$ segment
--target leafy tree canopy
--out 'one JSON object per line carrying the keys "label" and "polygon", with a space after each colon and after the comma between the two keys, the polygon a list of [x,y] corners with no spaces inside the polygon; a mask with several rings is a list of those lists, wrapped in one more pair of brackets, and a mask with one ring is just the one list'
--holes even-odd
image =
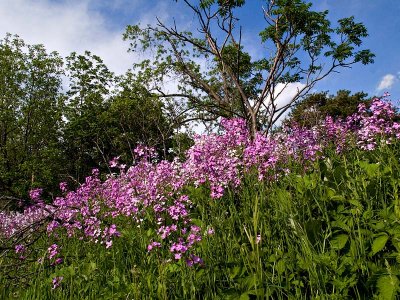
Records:
{"label": "leafy tree canopy", "polygon": [[61,148],[59,144],[62,125],[62,110],[64,106],[64,98],[61,91],[63,68],[63,62],[61,58],[56,52],[48,53],[42,45],[27,45],[20,37],[7,34],[5,38],[0,41],[0,88],[0,196],[4,194],[19,197],[26,195],[28,188],[39,186],[53,190],[54,186],[50,183],[52,178],[61,172],[62,166],[58,160]]}
{"label": "leafy tree canopy", "polygon": [[289,122],[293,121],[301,125],[308,126],[313,126],[321,123],[327,116],[331,116],[334,120],[339,118],[343,119],[357,112],[359,104],[369,104],[371,100],[365,92],[358,92],[353,94],[348,90],[340,90],[334,95],[328,95],[328,92],[321,92],[308,95],[304,100],[296,104],[291,112],[285,122]]}
{"label": "leafy tree canopy", "polygon": [[[226,115],[242,117],[246,119],[253,134],[262,123],[266,132],[270,131],[277,120],[296,102],[304,98],[316,83],[332,73],[357,63],[368,64],[373,62],[374,55],[367,49],[361,48],[363,39],[368,35],[364,25],[355,21],[354,17],[339,19],[337,27],[332,26],[327,17],[328,11],[313,11],[310,3],[300,0],[267,0],[263,13],[266,26],[259,34],[260,44],[266,51],[261,59],[251,59],[242,42],[243,30],[235,11],[245,8],[245,0],[228,1],[206,0],[198,2],[181,0],[193,12],[198,21],[196,33],[179,30],[175,22],[171,26],[159,20],[156,26],[146,26],[132,25],[127,27],[124,38],[131,42],[130,50],[156,53],[151,57],[133,66],[141,81],[149,91],[171,101],[186,104],[183,108],[189,118],[209,119]],[[278,103],[278,97],[289,84],[295,82],[303,82],[303,87],[299,88],[288,104]],[[178,91],[170,92],[162,88],[160,82],[175,80]]]}

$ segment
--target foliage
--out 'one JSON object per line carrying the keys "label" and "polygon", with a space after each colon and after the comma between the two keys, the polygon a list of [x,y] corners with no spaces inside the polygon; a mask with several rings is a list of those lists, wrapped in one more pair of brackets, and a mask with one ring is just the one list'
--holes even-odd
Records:
{"label": "foliage", "polygon": [[[109,171],[108,162],[118,154],[125,163],[133,163],[133,148],[138,144],[145,144],[156,148],[163,157],[170,157],[168,151],[172,146],[172,138],[176,131],[176,126],[166,114],[163,103],[156,97],[150,94],[136,81],[132,72],[116,78],[99,57],[89,52],[82,54],[73,53],[64,60],[56,53],[48,53],[42,45],[28,45],[17,36],[7,35],[0,43],[0,78],[3,83],[0,90],[0,210],[11,205],[14,209],[20,199],[28,199],[27,190],[37,187],[44,188],[44,199],[49,201],[59,194],[58,185],[60,181],[67,181],[77,186],[90,174],[93,168],[99,168],[103,172]],[[68,84],[68,89],[64,92],[62,87]]]}
{"label": "foliage", "polygon": [[66,58],[66,69],[69,80],[69,88],[67,92],[68,101],[65,113],[67,121],[64,132],[64,147],[66,151],[65,155],[74,163],[70,165],[69,174],[79,182],[90,173],[91,169],[98,167],[100,162],[104,161],[103,154],[109,146],[103,134],[106,129],[105,118],[104,112],[109,108],[108,99],[110,98],[111,88],[114,82],[114,76],[103,62],[101,58],[86,51],[82,56],[74,52]]}
{"label": "foliage", "polygon": [[49,53],[40,45],[27,45],[17,36],[7,35],[0,43],[0,74],[2,83],[0,87],[0,195],[7,195],[21,198],[26,196],[26,191],[36,186],[41,186],[52,192],[60,179],[56,177],[54,182],[49,179],[63,172],[63,165],[59,160],[61,148],[59,139],[62,126],[62,114],[64,99],[61,93],[61,80],[63,61],[56,52]]}
{"label": "foliage", "polygon": [[[316,83],[341,68],[348,67],[356,63],[368,64],[373,62],[374,55],[368,50],[360,49],[363,40],[367,35],[367,31],[363,24],[355,22],[353,17],[340,19],[336,28],[332,26],[327,18],[328,11],[318,12],[312,10],[311,3],[300,0],[268,0],[264,13],[266,28],[260,32],[261,43],[271,51],[258,60],[252,59],[242,44],[242,28],[235,14],[237,10],[246,8],[245,1],[200,1],[199,6],[188,0],[182,0],[194,14],[198,22],[198,34],[179,30],[175,22],[171,27],[159,20],[157,26],[149,26],[142,28],[138,25],[128,26],[124,38],[131,42],[131,51],[155,52],[154,57],[135,64],[139,81],[144,83],[150,92],[171,100],[186,101],[185,111],[195,110],[197,118],[208,119],[217,116],[236,116],[246,120],[253,137],[261,124],[268,133],[275,123],[295,102],[300,100],[313,88]],[[278,104],[278,97],[293,82],[302,82],[302,86],[288,104]],[[162,89],[159,83],[173,79],[177,81],[178,92],[169,92]]]}
{"label": "foliage", "polygon": [[106,155],[107,162],[119,154],[121,161],[131,164],[134,159],[133,150],[137,144],[140,144],[155,148],[161,157],[168,158],[168,151],[172,146],[171,138],[174,134],[176,127],[166,115],[164,104],[158,98],[151,94],[149,94],[143,86],[137,84],[135,77],[132,73],[128,72],[126,75],[119,78],[117,86],[118,91],[110,100],[110,104],[105,114],[105,127],[103,132],[110,141],[112,151],[108,151]]}
{"label": "foliage", "polygon": [[[141,146],[136,149],[136,163],[128,169],[113,158],[109,166],[120,172],[101,182],[96,171],[77,190],[68,190],[65,182],[59,186],[65,194],[50,205],[41,204],[40,190],[31,190],[30,197],[38,203],[22,213],[0,213],[0,238],[5,246],[0,266],[5,275],[0,280],[2,297],[33,298],[132,298],[247,299],[257,298],[288,299],[330,298],[337,299],[367,299],[371,297],[393,299],[398,295],[400,216],[400,206],[398,197],[400,166],[398,159],[399,151],[400,125],[393,120],[395,114],[391,103],[376,99],[368,107],[363,105],[345,121],[328,118],[320,127],[310,128],[292,126],[269,138],[259,133],[252,141],[243,119],[223,120],[223,133],[197,137],[185,161],[154,161],[154,150]],[[26,275],[34,272],[38,276],[31,279]],[[48,234],[37,234],[40,229],[46,230]],[[18,288],[23,284],[28,286],[24,289]]]}
{"label": "foliage", "polygon": [[285,122],[296,122],[303,126],[314,126],[319,124],[324,121],[327,116],[329,116],[336,120],[336,119],[340,118],[344,119],[357,112],[359,105],[363,103],[367,104],[371,103],[371,99],[367,99],[367,93],[359,92],[352,95],[350,91],[346,90],[339,90],[336,95],[328,95],[327,92],[315,93],[308,96],[302,101],[296,104]]}

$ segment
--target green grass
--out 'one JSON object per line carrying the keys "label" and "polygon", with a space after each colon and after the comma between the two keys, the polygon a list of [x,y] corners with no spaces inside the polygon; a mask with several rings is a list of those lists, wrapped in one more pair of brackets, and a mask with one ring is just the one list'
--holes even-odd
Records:
{"label": "green grass", "polygon": [[[371,152],[353,151],[340,156],[333,153],[319,161],[306,171],[300,166],[293,163],[289,167],[292,173],[274,182],[260,183],[253,174],[246,177],[239,189],[230,191],[220,200],[211,200],[207,188],[187,189],[196,207],[193,217],[198,225],[211,226],[215,229],[215,235],[205,236],[195,252],[205,260],[205,267],[188,268],[183,261],[170,261],[168,250],[158,253],[147,253],[146,248],[152,233],[152,228],[140,228],[121,219],[119,225],[122,229],[122,237],[115,239],[112,249],[106,249],[101,245],[60,237],[57,243],[61,245],[65,262],[57,267],[45,266],[35,263],[17,268],[4,268],[11,261],[1,260],[0,299],[356,299],[395,299],[399,289],[400,261],[400,201],[398,192],[400,184],[399,145],[389,145]],[[49,241],[46,236],[34,245],[36,255],[44,255]],[[61,288],[51,290],[51,279],[56,276],[64,276]],[[257,244],[257,235],[261,235],[261,241]]]}

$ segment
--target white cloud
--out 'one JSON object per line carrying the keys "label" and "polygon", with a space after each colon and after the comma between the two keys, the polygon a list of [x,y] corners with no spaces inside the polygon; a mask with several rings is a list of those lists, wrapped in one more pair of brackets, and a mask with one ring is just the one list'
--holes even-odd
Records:
{"label": "white cloud", "polygon": [[394,84],[396,79],[395,75],[391,74],[386,74],[381,80],[377,88],[378,92],[379,91],[386,89],[390,89],[393,85]]}
{"label": "white cloud", "polygon": [[[95,54],[100,56],[111,70],[119,74],[124,73],[134,62],[135,56],[131,53],[127,53],[129,43],[122,41],[122,34],[125,28],[115,28],[114,24],[98,8],[106,6],[106,1],[82,0],[64,0],[60,1],[44,0],[14,0],[10,1],[0,1],[0,38],[4,37],[7,32],[19,35],[27,44],[44,44],[47,50],[59,52],[64,57],[74,51],[81,53],[88,50]],[[129,1],[132,8],[138,5],[142,0]],[[122,3],[128,4],[126,0],[118,0],[113,8]],[[157,11],[157,6],[154,6],[154,16]],[[141,20],[131,20],[136,22]]]}
{"label": "white cloud", "polygon": [[[275,89],[275,93],[274,93],[277,97],[275,102],[277,106],[277,109],[281,108],[291,103],[294,96],[306,86],[304,83],[298,82],[294,82],[296,83],[290,83],[286,84],[282,83],[278,83]],[[279,126],[283,120],[287,117],[291,109],[287,109],[279,118],[276,122],[275,125]]]}
{"label": "white cloud", "polygon": [[305,84],[300,82],[296,82],[294,83],[288,83],[287,85],[283,83],[278,83],[276,87],[275,95],[279,95],[276,99],[277,107],[279,108],[289,104],[292,100],[295,95],[305,87]]}

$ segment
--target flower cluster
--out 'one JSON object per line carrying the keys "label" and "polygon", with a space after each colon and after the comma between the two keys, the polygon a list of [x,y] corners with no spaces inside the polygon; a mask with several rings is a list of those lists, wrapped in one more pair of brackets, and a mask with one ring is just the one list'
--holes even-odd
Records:
{"label": "flower cluster", "polygon": [[48,255],[48,259],[51,263],[51,265],[57,265],[62,263],[64,258],[60,257],[59,246],[56,244],[52,244],[47,250]]}
{"label": "flower cluster", "polygon": [[3,237],[10,239],[18,234],[26,236],[36,231],[36,227],[40,225],[48,219],[54,209],[53,206],[42,204],[37,204],[27,207],[22,213],[18,212],[8,212],[0,211],[0,238]]}
{"label": "flower cluster", "polygon": [[394,138],[400,138],[400,124],[394,121],[395,112],[391,103],[389,102],[378,99],[374,99],[370,107],[368,108],[364,105],[360,105],[358,112],[348,119],[349,123],[356,127],[357,142],[361,149],[368,150],[374,150],[380,143],[391,143]]}
{"label": "flower cluster", "polygon": [[[383,143],[390,143],[395,139],[400,138],[400,124],[394,121],[395,111],[390,102],[380,99],[375,99],[370,107],[361,104],[358,112],[345,120],[334,120],[329,117],[321,124],[312,128],[306,128],[293,124],[276,133],[267,136],[259,131],[252,140],[243,119],[222,119],[222,133],[196,136],[194,145],[188,150],[186,161],[157,161],[153,149],[140,145],[134,150],[137,160],[133,166],[127,168],[119,163],[118,157],[110,161],[110,167],[116,171],[104,181],[99,180],[98,170],[93,170],[92,176],[87,177],[84,183],[74,191],[68,191],[66,183],[59,184],[64,196],[55,199],[51,206],[46,206],[40,199],[40,190],[31,190],[31,198],[37,203],[22,213],[0,213],[0,235],[8,237],[41,218],[51,215],[52,219],[47,225],[47,233],[56,235],[63,231],[70,237],[85,239],[111,247],[114,238],[121,235],[114,221],[117,217],[128,218],[134,225],[153,229],[154,235],[150,239],[147,247],[148,253],[166,248],[175,260],[185,259],[187,265],[203,264],[202,259],[194,254],[196,244],[200,242],[204,234],[214,234],[212,227],[201,228],[192,223],[191,214],[194,204],[185,192],[187,186],[205,186],[209,188],[211,198],[220,199],[228,187],[237,187],[245,174],[256,171],[260,180],[276,180],[288,172],[284,165],[293,159],[306,167],[315,160],[323,157],[324,150],[333,145],[338,153],[350,147],[357,146],[365,150],[371,150]],[[51,245],[48,251],[50,259],[57,259],[58,249],[57,245]],[[14,248],[17,253],[23,252],[22,248]],[[53,285],[58,286],[61,280],[57,279]],[[257,237],[257,242],[261,242],[261,237]]]}
{"label": "flower cluster", "polygon": [[240,185],[240,168],[242,164],[240,149],[244,147],[249,141],[249,133],[246,127],[245,121],[241,119],[222,119],[221,124],[225,134],[214,134],[198,136],[195,137],[195,144],[187,151],[187,159],[183,166],[188,178],[192,180],[196,186],[206,183],[210,186],[212,198],[222,198],[225,188],[231,185],[236,186]]}

